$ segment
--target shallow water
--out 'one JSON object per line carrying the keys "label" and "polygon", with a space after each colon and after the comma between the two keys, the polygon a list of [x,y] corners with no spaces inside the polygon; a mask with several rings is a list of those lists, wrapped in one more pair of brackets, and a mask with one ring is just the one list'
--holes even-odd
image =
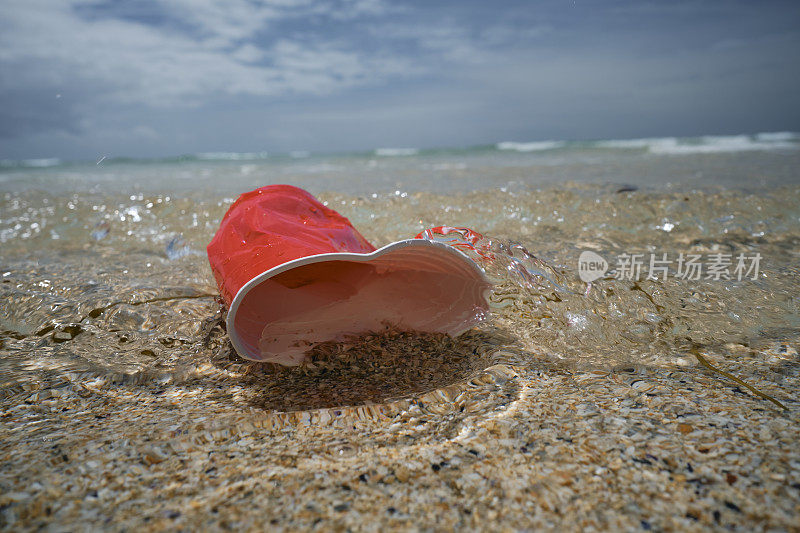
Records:
{"label": "shallow water", "polygon": [[[151,162],[18,168],[0,172],[0,436],[0,526],[49,528],[54,523],[96,528],[207,529],[313,529],[323,517],[342,529],[361,529],[382,519],[396,527],[419,528],[419,516],[434,516],[446,528],[571,529],[595,523],[600,529],[753,527],[789,530],[796,521],[800,306],[798,300],[800,237],[800,150],[781,136],[780,149],[722,153],[704,153],[720,144],[647,143],[676,152],[667,156],[642,149],[557,148],[539,152],[434,153],[383,159],[370,156],[312,157],[302,161]],[[496,283],[488,319],[460,337],[386,330],[314,347],[308,365],[290,369],[242,360],[231,349],[204,249],[234,197],[247,190],[276,181],[304,186],[350,219],[376,247],[439,225],[474,228],[482,237],[458,231],[429,235],[470,253]],[[698,356],[779,401],[776,405],[701,363]],[[623,255],[642,254],[641,279],[629,279]],[[694,280],[681,257],[697,257],[704,271]],[[736,272],[738,256],[750,261],[758,253],[758,270]],[[592,264],[609,263],[606,272],[579,270],[579,257]],[[650,256],[669,263],[647,280]],[[713,258],[730,258],[728,267],[715,270]]]}
{"label": "shallow water", "polygon": [[[321,200],[345,215],[377,247],[441,224],[474,228],[485,236],[470,252],[496,282],[490,317],[480,327],[459,338],[382,331],[350,342],[318,347],[313,368],[286,370],[240,360],[232,351],[219,319],[220,307],[204,250],[237,192],[278,180],[303,185],[302,163],[250,165],[192,162],[174,165],[125,163],[108,170],[86,167],[12,171],[5,175],[0,200],[0,301],[0,388],[8,394],[32,383],[82,383],[97,379],[134,388],[213,386],[227,391],[231,410],[250,407],[280,412],[367,405],[389,405],[430,396],[425,405],[477,402],[490,412],[501,399],[513,373],[539,366],[604,369],[637,366],[676,368],[695,366],[694,349],[720,361],[753,362],[754,373],[764,364],[796,359],[800,328],[799,271],[800,235],[800,188],[796,179],[797,150],[776,153],[757,152],[680,157],[582,152],[537,157],[524,154],[448,155],[380,160],[363,158],[320,160],[308,181]],[[705,264],[719,253],[730,254],[729,279],[682,279],[677,270],[678,255],[698,254]],[[609,261],[609,272],[588,285],[578,278],[578,256],[589,249]],[[620,254],[642,254],[644,265],[640,279],[615,279],[615,263]],[[734,269],[739,255],[749,260],[759,253],[758,272],[738,281]],[[651,254],[671,260],[668,271],[656,279],[645,279]],[[675,181],[655,186],[654,176],[675,175]],[[756,175],[762,180],[757,188],[747,178]],[[565,175],[576,180],[555,185]]]}

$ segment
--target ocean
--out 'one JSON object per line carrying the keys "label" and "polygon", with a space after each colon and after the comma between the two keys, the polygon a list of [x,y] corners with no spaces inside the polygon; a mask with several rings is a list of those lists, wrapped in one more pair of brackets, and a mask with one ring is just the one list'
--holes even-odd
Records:
{"label": "ocean", "polygon": [[[79,473],[99,486],[102,474],[70,462],[39,461],[56,447],[73,460],[111,462],[132,475],[134,492],[144,499],[150,483],[185,468],[208,470],[210,453],[224,450],[241,471],[255,464],[283,469],[284,482],[309,486],[319,468],[328,468],[337,482],[352,485],[363,467],[362,480],[402,480],[397,454],[409,465],[422,456],[445,470],[463,445],[466,462],[500,449],[498,461],[518,473],[537,466],[502,462],[539,448],[530,432],[556,416],[577,435],[588,419],[605,416],[605,431],[617,421],[659,416],[665,426],[713,415],[760,424],[785,406],[797,417],[800,334],[800,134],[764,133],[755,135],[592,141],[507,142],[463,149],[384,148],[349,154],[219,152],[146,160],[100,154],[91,162],[65,162],[53,159],[0,162],[0,390],[5,416],[3,439],[7,446],[25,446],[21,456],[4,466],[4,490],[38,494],[22,485],[49,477],[64,480]],[[482,325],[456,339],[408,332],[364,332],[366,336],[316,348],[313,368],[285,369],[243,361],[232,351],[220,319],[221,307],[204,250],[237,195],[274,182],[302,186],[345,216],[376,246],[413,236],[427,228],[444,225],[471,228],[483,235],[473,255],[495,284],[490,315]],[[220,501],[220,482],[206,479],[200,494],[168,500],[190,517],[191,500]],[[613,448],[657,455],[629,427]],[[92,503],[61,505],[49,496],[55,514],[85,511]],[[792,523],[790,506],[774,515],[775,525]],[[765,454],[775,473],[790,459]],[[341,500],[344,489],[333,487],[323,499]],[[552,505],[570,506],[554,487]],[[270,500],[294,508],[283,492]],[[669,409],[682,401],[681,421]],[[484,446],[487,431],[493,434],[498,443]],[[153,500],[151,515],[168,504]],[[132,513],[121,523],[141,524]],[[77,484],[73,496],[92,490]]]}
{"label": "ocean", "polygon": [[[156,159],[137,159],[100,154],[92,161],[70,162],[52,158],[21,160],[0,160],[0,184],[3,190],[49,189],[63,194],[107,187],[128,194],[152,192],[189,194],[194,192],[236,194],[265,183],[287,183],[306,188],[316,193],[339,191],[356,196],[398,191],[412,192],[458,193],[513,186],[526,188],[561,184],[566,182],[600,184],[632,184],[645,187],[696,186],[748,187],[757,184],[776,186],[796,183],[797,152],[800,147],[800,133],[777,132],[749,135],[586,141],[499,142],[493,145],[445,149],[387,148],[354,153],[320,154],[303,151],[272,153],[211,152]],[[226,185],[224,193],[219,186],[222,180]]]}

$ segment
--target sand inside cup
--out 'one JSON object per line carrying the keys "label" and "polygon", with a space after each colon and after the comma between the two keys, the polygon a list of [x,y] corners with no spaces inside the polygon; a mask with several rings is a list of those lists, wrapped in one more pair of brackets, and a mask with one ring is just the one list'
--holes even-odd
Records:
{"label": "sand inside cup", "polygon": [[252,359],[291,365],[301,364],[308,349],[316,343],[342,339],[348,336],[390,328],[457,335],[476,325],[485,315],[487,305],[484,295],[490,285],[469,263],[454,259],[452,252],[429,246],[410,246],[372,259],[368,262],[337,260],[305,264],[270,277],[253,286],[242,299],[234,319],[234,326],[242,345]]}

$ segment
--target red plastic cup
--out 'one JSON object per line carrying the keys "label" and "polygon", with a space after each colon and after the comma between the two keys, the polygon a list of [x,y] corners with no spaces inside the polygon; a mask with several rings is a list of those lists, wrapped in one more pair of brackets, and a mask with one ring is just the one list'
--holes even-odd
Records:
{"label": "red plastic cup", "polygon": [[478,265],[454,247],[424,238],[425,234],[376,249],[339,213],[324,206],[306,191],[289,185],[271,185],[243,194],[232,204],[207,249],[212,270],[223,298],[228,307],[227,330],[234,348],[245,359],[291,365],[302,363],[309,348],[319,342],[343,340],[346,336],[381,330],[389,325],[403,330],[446,333],[455,336],[475,326],[488,312],[487,298],[491,285]]}

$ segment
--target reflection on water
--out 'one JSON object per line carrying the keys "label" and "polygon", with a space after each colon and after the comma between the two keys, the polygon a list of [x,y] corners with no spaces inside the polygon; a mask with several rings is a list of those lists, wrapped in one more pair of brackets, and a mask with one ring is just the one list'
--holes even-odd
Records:
{"label": "reflection on water", "polygon": [[[328,205],[344,213],[376,245],[412,236],[423,229],[445,223],[476,228],[485,234],[468,249],[496,283],[490,320],[460,338],[379,331],[345,343],[317,346],[311,368],[285,369],[242,361],[232,353],[218,318],[219,307],[204,250],[231,200],[226,198],[187,198],[140,194],[121,197],[91,193],[62,197],[32,190],[5,194],[0,203],[0,240],[3,248],[0,269],[0,387],[5,397],[26,390],[92,383],[151,396],[177,390],[187,398],[201,390],[209,402],[209,390],[231,413],[256,408],[262,412],[298,413],[322,409],[328,418],[349,408],[404,411],[412,405],[429,411],[482,413],[513,401],[526,382],[522,376],[543,364],[553,367],[610,369],[636,365],[674,369],[695,365],[687,350],[698,345],[717,362],[753,362],[753,369],[796,359],[800,316],[797,258],[800,251],[800,189],[789,187],[750,194],[732,191],[663,192],[576,185],[542,190],[442,195],[425,193],[355,196],[321,195]],[[667,279],[632,281],[614,279],[610,274],[588,285],[577,279],[577,256],[590,249],[610,260],[621,253],[761,253],[761,273],[757,280],[730,281]]]}

